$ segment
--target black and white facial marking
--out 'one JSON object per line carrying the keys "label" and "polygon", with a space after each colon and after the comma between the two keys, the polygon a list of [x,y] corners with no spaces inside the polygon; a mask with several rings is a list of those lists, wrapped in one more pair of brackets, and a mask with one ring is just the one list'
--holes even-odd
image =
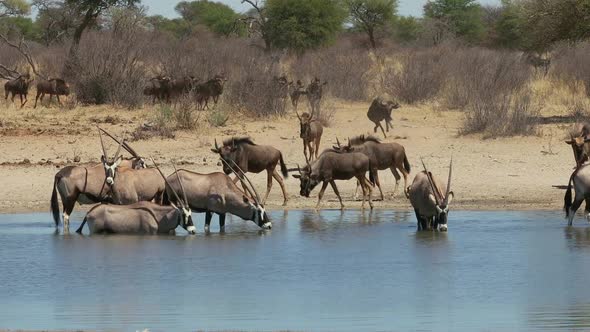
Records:
{"label": "black and white facial marking", "polygon": [[250,203],[254,211],[253,221],[261,228],[264,229],[270,229],[272,228],[272,224],[264,208],[261,204],[254,204]]}
{"label": "black and white facial marking", "polygon": [[106,157],[102,156],[101,161],[105,170],[105,174],[106,178],[105,182],[109,185],[113,185],[116,175],[116,170],[122,160],[121,156],[118,157],[114,162],[110,163],[107,161]]}
{"label": "black and white facial marking", "polygon": [[194,225],[192,218],[192,212],[190,208],[179,208],[181,215],[181,225],[188,233],[192,235],[196,234],[196,228]]}
{"label": "black and white facial marking", "polygon": [[143,158],[139,158],[134,160],[134,169],[142,169],[147,168],[147,166]]}
{"label": "black and white facial marking", "polygon": [[450,192],[446,205],[441,205],[437,204],[435,199],[433,195],[429,195],[430,200],[435,206],[436,211],[437,215],[435,217],[435,222],[438,226],[438,230],[444,232],[448,231],[448,227],[447,223],[449,211],[449,207],[452,200],[454,196],[453,192]]}

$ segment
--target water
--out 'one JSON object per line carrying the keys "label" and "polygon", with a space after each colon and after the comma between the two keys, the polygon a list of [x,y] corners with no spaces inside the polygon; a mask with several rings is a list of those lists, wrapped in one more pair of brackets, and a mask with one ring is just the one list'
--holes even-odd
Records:
{"label": "water", "polygon": [[[567,228],[561,214],[542,212],[451,212],[448,233],[416,233],[413,213],[375,210],[372,214],[356,211],[324,211],[319,215],[307,211],[271,212],[274,226],[271,232],[262,233],[250,222],[228,220],[226,235],[218,234],[216,217],[210,235],[185,236],[179,228],[179,235],[154,237],[54,235],[47,214],[0,215],[0,328],[23,329],[78,329],[134,331],[147,328],[151,331],[246,330],[381,331],[431,330],[442,331],[590,330],[590,229],[582,219],[577,219],[575,228]],[[75,215],[71,228],[78,227],[81,215]],[[203,217],[199,215],[197,229],[203,230]]]}

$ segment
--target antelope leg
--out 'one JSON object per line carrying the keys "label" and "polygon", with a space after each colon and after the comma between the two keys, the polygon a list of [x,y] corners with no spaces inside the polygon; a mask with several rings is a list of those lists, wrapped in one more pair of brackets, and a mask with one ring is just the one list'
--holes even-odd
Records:
{"label": "antelope leg", "polygon": [[225,232],[225,222],[226,214],[224,213],[220,214],[218,214],[219,218],[220,232]]}
{"label": "antelope leg", "polygon": [[341,210],[344,210],[344,207],[343,202],[337,187],[335,181],[331,179],[330,184],[334,192],[337,196],[339,200],[341,206]]}
{"label": "antelope leg", "polygon": [[212,212],[208,211],[206,212],[205,227],[205,232],[208,233],[210,232],[210,224],[212,217]]}
{"label": "antelope leg", "polygon": [[288,201],[288,194],[287,194],[283,179],[281,177],[276,170],[273,173],[273,177],[279,184],[281,188],[282,193],[284,198],[283,206],[286,206]]}
{"label": "antelope leg", "polygon": [[267,190],[265,196],[263,200],[263,204],[266,204],[267,199],[270,193],[272,186],[272,176],[273,170],[267,169]]}
{"label": "antelope leg", "polygon": [[318,211],[320,206],[320,203],[324,194],[325,191],[328,184],[328,181],[324,181],[322,185],[322,187],[319,193],[318,197],[318,201],[316,207],[316,211]]}

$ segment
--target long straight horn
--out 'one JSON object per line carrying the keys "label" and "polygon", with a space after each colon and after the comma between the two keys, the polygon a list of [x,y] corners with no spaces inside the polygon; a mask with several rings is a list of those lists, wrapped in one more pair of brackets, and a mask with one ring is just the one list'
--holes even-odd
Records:
{"label": "long straight horn", "polygon": [[102,150],[103,156],[105,159],[106,160],[108,158],[106,150],[103,139],[101,132],[99,127],[97,126],[99,134]]}
{"label": "long straight horn", "polygon": [[337,145],[339,147],[341,147],[341,145],[339,141],[338,137],[336,137]]}
{"label": "long straight horn", "polygon": [[451,180],[452,172],[453,160],[451,155],[451,159],[449,169],[448,180],[447,184],[447,188],[445,196],[443,205],[445,205],[446,206],[448,204],[449,194],[451,190]]}
{"label": "long straight horn", "polygon": [[190,206],[189,205],[185,189],[182,181],[179,175],[176,167],[174,163],[172,163],[176,176],[180,184],[184,200],[185,205],[188,206]]}
{"label": "long straight horn", "polygon": [[120,138],[122,139],[120,140],[118,148],[116,152],[113,157],[113,162],[119,157],[120,153],[124,140],[124,138]]}
{"label": "long straight horn", "polygon": [[[136,153],[136,151],[131,148],[125,140],[123,143],[123,148],[128,152],[134,157],[140,159],[138,158],[142,158]],[[115,137],[105,130],[101,128],[98,129],[101,131],[116,142],[116,143],[120,144],[120,141],[117,139]]]}
{"label": "long straight horn", "polygon": [[161,170],[152,157],[150,157],[150,159],[160,174],[164,180],[166,184],[171,190],[179,203],[185,207],[184,204],[177,193],[172,186],[171,186],[166,177]]}
{"label": "long straight horn", "polygon": [[249,187],[242,178],[240,173],[231,166],[225,159],[221,158],[220,158],[223,163],[233,172],[242,184],[243,186],[246,190],[249,195],[256,200],[257,199],[255,195],[251,190]]}
{"label": "long straight horn", "polygon": [[422,158],[420,158],[425,172],[427,176],[427,178],[432,190],[437,203],[438,204],[440,205],[440,200],[438,190],[437,190],[429,173]]}
{"label": "long straight horn", "polygon": [[215,139],[215,149],[219,151],[220,149],[218,146],[218,144],[216,138]]}
{"label": "long straight horn", "polygon": [[234,165],[241,173],[246,180],[250,186],[252,190],[256,196],[259,205],[261,202],[260,196],[258,193],[250,180],[240,167],[232,160],[230,160]]}

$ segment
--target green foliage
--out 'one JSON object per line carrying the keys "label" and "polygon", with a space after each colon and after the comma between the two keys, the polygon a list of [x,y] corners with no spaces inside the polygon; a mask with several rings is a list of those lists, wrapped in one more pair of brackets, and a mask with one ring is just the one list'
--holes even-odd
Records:
{"label": "green foliage", "polygon": [[0,0],[0,18],[2,17],[15,16],[19,16],[26,15],[30,13],[30,6],[26,0]]}
{"label": "green foliage", "polygon": [[40,29],[30,18],[26,17],[17,16],[15,17],[6,17],[0,18],[0,32],[5,33],[10,37],[14,36],[17,37],[22,37],[26,40],[39,40],[41,35]]}
{"label": "green foliage", "polygon": [[553,44],[560,41],[578,42],[590,38],[590,0],[522,0],[521,6],[523,23],[523,29],[526,33],[525,42],[525,49],[531,51],[544,52],[550,49]]}
{"label": "green foliage", "polygon": [[234,10],[225,4],[206,0],[199,0],[190,2],[184,1],[178,3],[175,9],[189,24],[194,25],[198,24],[203,25],[219,35],[228,36],[234,33],[242,36],[246,34],[245,26],[242,24],[238,24],[238,19],[241,17]]}
{"label": "green foliage", "polygon": [[447,23],[451,29],[453,33],[469,42],[477,42],[482,38],[484,31],[484,27],[482,21],[482,13],[481,6],[474,0],[434,0],[428,2],[424,7],[424,13],[426,17],[433,19],[441,20]]}
{"label": "green foliage", "polygon": [[309,49],[313,49],[327,44],[331,42],[335,39],[337,33],[342,30],[343,23],[347,13],[337,0],[267,0],[265,7],[265,12],[267,19],[265,30],[273,46],[273,47],[290,49],[298,52],[302,52]]}
{"label": "green foliage", "polygon": [[389,25],[394,18],[397,12],[398,0],[345,0],[345,3],[348,9],[350,17],[350,21],[356,29],[359,29],[367,33],[372,47],[375,48],[376,44],[376,38],[375,33]]}
{"label": "green foliage", "polygon": [[73,5],[81,11],[85,12],[98,13],[98,14],[107,9],[114,6],[123,6],[121,7],[129,6],[133,6],[139,3],[141,0],[66,0],[66,4]]}
{"label": "green foliage", "polygon": [[420,19],[410,16],[406,17],[404,16],[399,17],[392,23],[393,27],[393,35],[395,40],[402,42],[410,42],[418,40],[423,31],[423,27]]}
{"label": "green foliage", "polygon": [[163,16],[158,15],[146,17],[149,27],[155,31],[166,32],[170,33],[178,38],[187,37],[191,32],[191,26],[189,22],[181,18],[169,19]]}
{"label": "green foliage", "polygon": [[501,13],[499,18],[495,25],[495,41],[494,46],[513,49],[521,48],[523,43],[522,27],[523,21],[521,17],[520,8],[510,0],[503,0],[502,2]]}

